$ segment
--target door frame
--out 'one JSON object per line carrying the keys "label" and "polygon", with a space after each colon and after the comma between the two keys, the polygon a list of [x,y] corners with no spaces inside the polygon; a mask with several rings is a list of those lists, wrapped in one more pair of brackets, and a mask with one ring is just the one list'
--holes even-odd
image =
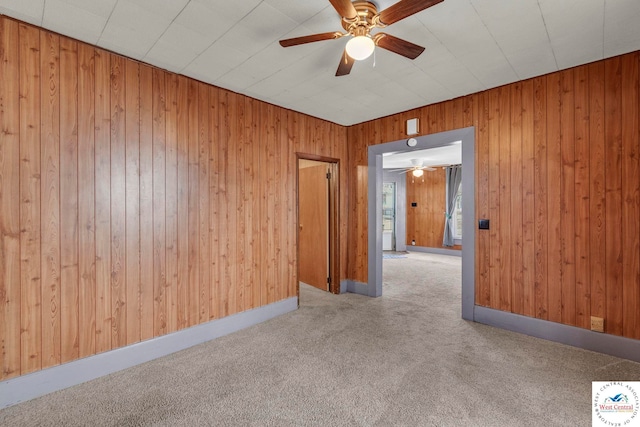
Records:
{"label": "door frame", "polygon": [[402,152],[439,147],[451,144],[461,140],[463,173],[462,186],[462,196],[464,209],[471,214],[463,215],[462,276],[462,318],[468,320],[474,320],[475,296],[475,129],[474,126],[459,129],[415,137],[417,143],[414,147],[408,148],[408,139],[368,146],[368,280],[366,289],[368,296],[377,297],[382,296],[382,238],[381,234],[382,220],[381,213],[382,209],[381,196],[383,178],[382,155],[389,152]]}
{"label": "door frame", "polygon": [[300,257],[299,248],[300,235],[299,225],[300,221],[299,216],[299,160],[311,160],[326,163],[331,173],[331,178],[329,181],[329,238],[328,246],[329,254],[329,292],[336,294],[340,294],[340,254],[339,250],[340,238],[339,203],[339,185],[340,181],[339,168],[339,159],[312,154],[296,152],[296,225],[296,284],[298,298],[300,294],[299,277],[299,261]]}

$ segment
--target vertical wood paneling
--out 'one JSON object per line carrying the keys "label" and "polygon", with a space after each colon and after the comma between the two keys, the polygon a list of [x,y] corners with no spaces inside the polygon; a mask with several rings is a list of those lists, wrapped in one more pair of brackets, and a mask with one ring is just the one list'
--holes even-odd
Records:
{"label": "vertical wood paneling", "polygon": [[500,177],[499,200],[499,226],[501,230],[498,238],[499,244],[499,262],[500,304],[499,308],[502,310],[510,310],[512,299],[512,288],[510,283],[512,279],[511,266],[511,250],[510,246],[513,242],[511,234],[511,178],[510,169],[512,169],[511,162],[511,133],[510,112],[511,108],[510,103],[510,92],[509,87],[503,87],[500,94],[499,115],[499,126],[500,130],[499,149],[499,171]]}
{"label": "vertical wood paneling", "polygon": [[[297,286],[294,280],[290,280],[291,277],[296,277],[297,265],[294,264],[295,256],[290,249],[296,245],[295,234],[296,221],[295,216],[296,206],[294,198],[282,199],[281,234],[281,254],[288,262],[280,264],[282,268],[280,278],[280,280],[287,285],[280,288],[282,293],[279,298],[288,298],[297,295]],[[293,154],[294,150],[291,139],[288,135],[287,125],[289,112],[285,110],[280,110],[282,129],[280,136],[280,144],[281,156],[284,162],[280,179],[280,192],[286,194],[294,194],[295,190],[296,159]],[[331,146],[330,135],[330,125],[328,122],[318,121],[321,125],[321,141],[318,152],[325,155],[330,155],[329,148]]]}
{"label": "vertical wood paneling", "polygon": [[21,341],[20,345],[21,373],[25,374],[40,369],[42,365],[41,292],[41,228],[40,221],[41,199],[40,183],[41,169],[40,100],[40,40],[38,30],[23,24],[19,24],[19,66],[20,76],[19,80],[20,100],[19,110],[20,118],[20,225],[21,239],[20,244],[21,254],[20,261],[21,265],[20,284],[21,295],[20,324]]}
{"label": "vertical wood paneling", "polygon": [[[453,122],[454,124],[454,106],[456,102],[460,102],[461,98],[456,101],[442,104],[444,117],[441,126],[442,131],[450,129],[454,129]],[[456,114],[459,118],[460,112],[457,110]]]}
{"label": "vertical wood paneling", "polygon": [[[283,176],[283,168],[286,168],[287,156],[282,151],[282,131],[285,127],[282,121],[284,115],[282,109],[273,108],[275,120],[274,147],[274,163],[273,176],[274,188],[269,190],[274,193],[270,200],[277,202],[270,202],[274,205],[274,212],[272,217],[273,233],[273,244],[272,248],[276,248],[274,255],[274,273],[272,289],[274,290],[269,302],[274,302],[286,296],[286,287],[277,286],[278,283],[287,283],[287,279],[283,277],[286,271],[287,263],[280,263],[275,261],[284,255],[282,251],[284,247],[285,226],[284,207],[285,200],[279,199],[275,195],[280,193]],[[279,161],[284,161],[283,166],[278,165]],[[315,143],[314,151],[319,149]]]}
{"label": "vertical wood paneling", "polygon": [[[297,296],[298,292],[297,264],[296,243],[298,225],[297,220],[297,204],[295,198],[284,199],[283,234],[283,255],[288,260],[284,269],[282,279],[288,284],[283,289],[285,293],[284,298]],[[287,160],[284,166],[281,191],[287,194],[296,194],[296,186],[297,160],[294,154],[297,148],[295,130],[291,133],[288,126],[291,115],[289,111],[282,111],[283,128],[281,136],[281,147],[283,158]],[[331,122],[320,122],[322,126],[322,139],[320,153],[331,157],[333,145],[331,131]],[[291,276],[296,278],[290,281]]]}
{"label": "vertical wood paneling", "polygon": [[624,178],[622,184],[623,215],[622,224],[623,272],[623,328],[622,335],[640,340],[640,273],[640,207],[640,131],[639,127],[640,105],[640,82],[639,78],[640,56],[637,52],[631,58],[623,63],[622,74],[625,78],[622,93],[622,117],[626,118],[622,123],[622,174]]}
{"label": "vertical wood paneling", "polygon": [[219,290],[220,316],[225,317],[235,312],[235,289],[233,288],[235,276],[235,270],[232,265],[232,255],[235,251],[235,241],[234,236],[229,234],[229,230],[235,230],[235,221],[236,217],[234,213],[235,206],[232,189],[236,181],[231,179],[232,174],[235,178],[235,150],[229,143],[231,136],[231,125],[229,117],[235,112],[234,94],[225,91],[221,96],[220,102],[221,106],[219,119],[220,123],[219,134],[219,160],[218,164],[219,172],[219,179],[218,183],[220,210],[219,235],[219,255],[222,259],[220,266],[220,285]]}
{"label": "vertical wood paneling", "polygon": [[60,218],[61,289],[60,309],[61,313],[61,362],[78,359],[79,355],[79,323],[78,300],[79,296],[78,251],[78,133],[77,113],[78,91],[77,85],[78,79],[78,53],[77,42],[64,38],[60,42],[60,68],[61,74],[60,89],[60,210],[65,213]]}
{"label": "vertical wood paneling", "polygon": [[251,236],[252,258],[249,267],[252,272],[252,307],[258,307],[263,305],[261,289],[262,283],[262,276],[263,266],[261,258],[262,236],[261,230],[262,224],[261,202],[262,196],[261,189],[262,173],[263,167],[261,163],[261,158],[262,148],[253,142],[259,140],[261,133],[261,119],[260,110],[261,106],[259,102],[251,100],[252,118],[252,138],[247,142],[251,148],[251,156],[250,163],[252,178],[251,216],[250,222],[251,226]]}
{"label": "vertical wood paneling", "polygon": [[[639,254],[638,127],[638,57],[635,53],[346,128],[173,75],[2,17],[0,21],[0,123],[3,133],[0,149],[0,284],[0,330],[2,377],[9,378],[68,360],[72,360],[296,295],[295,151],[341,159],[341,271],[350,279],[367,281],[367,144],[404,139],[404,120],[420,116],[424,133],[476,125],[476,218],[491,218],[493,230],[477,233],[477,303],[544,319],[549,315],[548,296],[559,322],[587,327],[590,314],[606,318],[607,332],[637,338],[640,330]],[[438,197],[432,194],[426,203],[434,204]]]}
{"label": "vertical wood paneling", "polygon": [[52,366],[61,363],[61,298],[60,219],[60,93],[60,36],[46,33],[40,33],[40,42],[42,49],[41,58],[41,95],[40,99],[41,117],[41,163],[42,167],[41,194],[41,213],[42,245],[41,249],[42,285],[42,354],[43,366]]}
{"label": "vertical wood paneling", "polygon": [[[489,108],[488,93],[484,92],[478,96],[476,115],[476,137],[477,141],[476,154],[476,210],[478,219],[490,218],[489,207]],[[490,306],[490,274],[489,270],[490,248],[490,233],[487,229],[477,232],[476,247],[476,253],[479,260],[476,264],[476,304],[481,305],[486,307]]]}
{"label": "vertical wood paneling", "polygon": [[546,113],[545,108],[547,103],[546,94],[546,79],[542,77],[533,79],[534,91],[534,143],[535,163],[534,188],[535,198],[534,202],[535,218],[535,234],[534,238],[535,252],[535,280],[534,285],[536,318],[548,319],[547,259],[547,219],[548,215],[547,204],[547,142]]}
{"label": "vertical wood paneling", "polygon": [[[20,86],[15,84],[0,84],[0,128],[2,132],[3,141],[0,145],[0,294],[2,298],[0,302],[0,370],[3,378],[11,378],[19,375],[21,370],[21,359],[20,355],[21,343],[20,323],[21,275],[21,251],[20,210],[21,202],[20,169]],[[19,82],[19,48],[18,25],[15,21],[0,19],[0,73],[7,82]]]}
{"label": "vertical wood paneling", "polygon": [[96,50],[95,61],[95,172],[95,216],[96,301],[96,353],[112,349],[111,336],[111,220],[110,214],[111,208],[111,144],[110,140],[111,124],[111,94],[110,85],[111,63],[111,54],[103,51]]}
{"label": "vertical wood paneling", "polygon": [[164,73],[166,88],[166,119],[165,126],[166,146],[165,159],[166,163],[164,196],[165,204],[165,232],[166,280],[165,284],[166,310],[166,327],[168,333],[176,331],[178,327],[178,288],[177,284],[178,272],[178,170],[177,143],[177,103],[178,75]]}
{"label": "vertical wood paneling", "polygon": [[166,281],[165,222],[165,183],[166,160],[165,131],[165,120],[166,116],[165,105],[166,89],[163,71],[154,69],[153,74],[153,157],[153,215],[154,257],[153,268],[154,276],[153,280],[154,286],[154,336],[163,335],[167,330]]}
{"label": "vertical wood paneling", "polygon": [[[443,249],[454,249],[442,246],[444,230],[444,218],[443,214],[446,210],[446,173],[442,167],[434,171],[426,171],[422,177],[416,178],[409,173],[405,174],[406,180],[406,199],[407,207],[406,229],[407,243],[414,241],[416,246]],[[417,203],[417,207],[412,207],[413,202]],[[459,246],[454,248],[459,249]]]}
{"label": "vertical wood paneling", "polygon": [[95,128],[95,75],[94,48],[81,43],[78,46],[78,153],[78,212],[79,234],[78,238],[79,250],[79,296],[79,357],[85,357],[95,353],[96,320],[95,315],[96,300],[95,239],[95,140],[94,136]]}
{"label": "vertical wood paneling", "polygon": [[189,97],[188,82],[186,78],[178,77],[176,102],[177,110],[176,122],[177,126],[177,216],[176,220],[177,226],[176,230],[180,230],[177,236],[177,266],[176,287],[177,328],[182,329],[188,325],[191,303],[189,299],[189,292],[191,281],[197,280],[191,267],[192,256],[191,251],[194,238],[192,231],[194,216],[197,216],[197,206],[192,205],[191,194],[193,190],[190,172],[192,165],[190,155],[189,124]]}
{"label": "vertical wood paneling", "polygon": [[221,232],[220,221],[221,205],[219,191],[219,147],[220,143],[219,132],[219,114],[218,107],[220,103],[219,98],[221,91],[214,90],[210,88],[209,95],[209,109],[208,114],[210,126],[209,130],[211,141],[209,157],[209,206],[210,248],[211,284],[209,307],[209,318],[216,319],[220,317],[221,303],[220,305],[221,271],[222,258],[220,255],[220,236]]}
{"label": "vertical wood paneling", "polygon": [[243,271],[244,277],[240,283],[243,283],[243,306],[247,309],[254,308],[253,301],[253,284],[256,283],[254,276],[255,271],[254,266],[253,248],[254,242],[252,219],[254,215],[252,201],[254,198],[253,183],[255,179],[253,172],[253,156],[252,141],[254,137],[253,130],[253,125],[254,121],[252,103],[249,98],[242,99],[244,106],[242,137],[243,153],[243,174],[244,182],[242,196],[244,214],[242,219],[245,236],[244,256],[240,260],[240,265]]}
{"label": "vertical wood paneling", "polygon": [[462,127],[466,127],[473,126],[474,124],[475,117],[474,113],[477,109],[475,103],[476,101],[474,97],[470,96],[466,96],[464,99],[464,108],[462,113],[463,117]]}
{"label": "vertical wood paneling", "polygon": [[368,187],[368,166],[358,166],[357,171],[357,178],[355,183],[356,187],[356,207],[358,211],[362,216],[357,224],[356,230],[359,244],[356,248],[356,258],[355,260],[357,269],[365,274],[364,278],[364,282],[366,282],[366,278],[368,247],[366,247],[366,239],[368,231],[367,222],[365,221],[368,203],[368,195],[367,191]]}
{"label": "vertical wood paneling", "polygon": [[228,267],[227,273],[228,287],[228,304],[230,314],[236,313],[245,310],[244,301],[244,269],[241,261],[244,257],[246,241],[246,225],[242,219],[244,215],[244,139],[243,135],[244,123],[244,103],[243,98],[234,93],[230,93],[228,97],[228,105],[232,114],[226,115],[224,124],[227,128],[227,144],[231,141],[236,141],[235,145],[230,143],[227,153],[227,181],[226,196],[230,204],[227,214],[231,220],[235,233],[227,235],[227,247]]}
{"label": "vertical wood paneling", "polygon": [[273,248],[275,247],[273,222],[275,213],[275,204],[269,202],[275,194],[274,183],[275,153],[273,148],[276,141],[275,137],[276,129],[274,110],[270,104],[262,107],[262,116],[266,119],[263,123],[263,132],[265,132],[266,142],[264,150],[262,154],[261,163],[264,167],[262,171],[263,182],[262,183],[262,210],[264,218],[262,229],[262,251],[265,256],[266,267],[263,271],[262,282],[263,280],[261,300],[265,303],[270,303],[275,299],[274,290],[275,276],[274,253]]}
{"label": "vertical wood paneling", "polygon": [[[281,265],[274,261],[280,256],[282,221],[282,201],[278,199],[275,203],[271,203],[270,207],[271,215],[271,225],[273,228],[273,232],[271,236],[271,248],[278,248],[273,254],[273,267],[269,286],[270,292],[267,302],[272,302],[276,301],[284,295],[280,288],[275,284],[279,282],[283,270]],[[272,169],[270,171],[270,177],[274,187],[269,189],[270,195],[269,200],[275,200],[275,195],[279,193],[279,181],[281,170],[278,160],[282,158],[280,141],[282,126],[281,117],[279,109],[271,108],[274,117],[273,148],[271,152],[274,160]],[[312,145],[314,152],[318,149],[315,138]],[[313,123],[310,128],[315,130],[317,124]]]}
{"label": "vertical wood paneling", "polygon": [[209,123],[210,100],[209,95],[210,91],[208,86],[201,83],[198,87],[198,118],[199,176],[199,182],[200,196],[198,200],[199,228],[198,244],[199,248],[199,279],[198,290],[199,294],[198,319],[197,324],[209,320],[212,277],[211,270],[211,246],[210,242],[212,239],[210,213],[210,154],[212,142]]}
{"label": "vertical wood paneling", "polygon": [[502,291],[501,275],[503,262],[499,230],[501,225],[500,196],[500,126],[501,122],[500,111],[500,100],[502,88],[489,91],[488,101],[489,105],[488,128],[489,139],[488,178],[488,191],[489,217],[494,224],[489,231],[489,281],[490,303],[490,308],[500,309],[503,296]]}
{"label": "vertical wood paneling", "polygon": [[[344,177],[347,183],[347,187],[353,189],[349,191],[348,197],[347,208],[348,224],[353,227],[357,226],[358,222],[355,217],[362,214],[358,209],[356,202],[356,195],[354,190],[357,177],[351,170],[359,164],[359,157],[364,150],[366,144],[360,136],[360,132],[362,132],[363,126],[352,126],[347,129],[347,140],[353,141],[354,147],[349,148],[347,159],[348,159],[347,170]],[[345,277],[351,278],[354,280],[361,280],[363,272],[358,270],[356,264],[357,249],[358,245],[357,234],[353,233],[353,228],[348,231],[347,239],[350,243],[351,250],[347,251],[346,266],[347,273]],[[299,134],[300,146],[302,145],[302,140]]]}
{"label": "vertical wood paneling", "polygon": [[[640,261],[638,236],[639,218],[638,156],[640,133],[638,129],[639,89],[638,74],[640,55],[636,52],[471,95],[470,116],[476,129],[476,218],[491,218],[491,231],[476,231],[476,304],[589,329],[591,315],[605,318],[606,332],[634,338],[639,334],[640,292],[637,287]],[[348,137],[351,188],[357,188],[360,166],[366,165],[367,145],[401,139],[405,135],[393,125],[404,120],[406,112],[349,127]],[[463,124],[461,98],[406,113],[420,117],[424,124],[423,134],[458,128]],[[366,236],[357,231],[361,221],[366,222],[366,207],[357,205],[357,197],[351,196],[350,237],[357,249],[349,258],[349,274],[366,281],[366,263],[358,262],[366,252]]]}
{"label": "vertical wood paneling", "polygon": [[516,208],[523,205],[523,198],[524,194],[522,181],[523,169],[522,138],[523,127],[522,118],[522,84],[515,84],[510,87],[511,114],[510,121],[511,134],[506,143],[510,143],[511,164],[509,169],[511,187],[508,194],[510,207],[510,230],[511,243],[506,245],[511,251],[511,277],[509,281],[511,286],[511,310],[520,313],[524,312],[524,288],[523,275],[524,271],[523,252],[523,210]]}
{"label": "vertical wood paneling", "polygon": [[199,245],[200,230],[199,199],[204,191],[200,192],[200,151],[198,125],[198,86],[196,82],[188,79],[188,136],[188,228],[189,232],[188,251],[188,275],[189,279],[187,293],[187,325],[192,326],[199,322],[200,291],[200,262]]}
{"label": "vertical wood paneling", "polygon": [[335,125],[336,135],[334,143],[336,158],[341,159],[338,166],[340,178],[339,183],[339,203],[340,239],[339,248],[340,258],[340,278],[350,277],[348,274],[349,268],[346,257],[347,251],[347,242],[349,237],[348,230],[348,206],[349,194],[347,190],[348,177],[347,168],[348,151],[346,142],[347,132],[340,126]]}
{"label": "vertical wood paneling", "polygon": [[[1,17],[3,82],[0,86],[3,138],[0,154],[1,262],[3,303],[1,332],[3,378],[98,353],[295,295],[296,238],[293,152],[299,148],[298,135],[312,137],[307,152],[346,160],[346,129],[143,65],[63,37]],[[341,241],[342,255],[346,259],[346,245]],[[284,125],[292,116],[293,130]],[[346,214],[340,224],[346,230]]]}
{"label": "vertical wood paneling", "polygon": [[618,335],[622,334],[623,306],[622,298],[623,286],[622,281],[623,277],[622,222],[622,118],[621,114],[622,94],[622,65],[620,57],[616,57],[605,61],[605,165],[606,172],[605,187],[605,212],[606,218],[605,227],[606,267],[606,332]]}
{"label": "vertical wood paneling", "polygon": [[139,184],[140,192],[140,298],[140,339],[145,340],[154,336],[154,325],[157,320],[154,314],[154,262],[155,258],[154,243],[154,126],[153,70],[149,67],[141,64],[139,69],[140,83],[139,87],[140,101],[140,139],[139,143],[140,169],[140,180]]}
{"label": "vertical wood paneling", "polygon": [[126,318],[126,339],[127,345],[141,340],[141,318],[140,246],[140,110],[139,64],[127,60],[124,70],[125,78],[125,199],[125,239],[126,261],[125,267],[126,289],[126,302],[125,306]]}
{"label": "vertical wood paneling", "polygon": [[245,284],[246,282],[244,262],[239,260],[246,260],[247,244],[247,225],[244,219],[246,211],[246,201],[245,197],[246,185],[245,174],[246,176],[245,151],[246,136],[244,131],[247,118],[245,113],[246,107],[243,99],[235,98],[237,122],[230,124],[232,134],[231,138],[237,141],[232,151],[235,156],[235,166],[229,171],[231,178],[235,180],[235,186],[239,191],[234,192],[235,196],[233,201],[236,205],[235,215],[241,220],[237,222],[237,231],[234,238],[236,247],[234,251],[230,252],[230,255],[233,260],[233,272],[235,275],[234,283],[235,311],[240,312],[246,310],[245,301]]}
{"label": "vertical wood paneling", "polygon": [[547,215],[545,219],[547,226],[547,279],[549,284],[547,288],[548,302],[548,320],[558,322],[562,320],[562,245],[561,239],[562,227],[561,206],[562,200],[561,127],[560,74],[556,73],[546,76],[547,100],[547,112],[546,116],[547,126],[546,151],[547,175]]}
{"label": "vertical wood paneling", "polygon": [[126,100],[125,73],[125,60],[121,57],[114,55],[111,58],[111,152],[111,293],[111,334],[112,348],[120,347],[127,344],[126,319],[126,234],[126,151],[125,106]]}
{"label": "vertical wood paneling", "polygon": [[[521,120],[522,128],[522,213],[522,259],[523,309],[522,314],[532,317],[536,315],[535,297],[535,263],[531,261],[535,259],[535,155],[534,132],[534,88],[532,79],[522,83],[522,116]],[[518,205],[513,207],[518,211]]]}
{"label": "vertical wood paneling", "polygon": [[217,184],[216,188],[217,192],[217,231],[216,235],[218,239],[217,252],[217,258],[218,282],[216,287],[218,295],[217,302],[217,310],[221,318],[229,315],[229,299],[228,294],[229,290],[228,273],[229,265],[227,239],[228,226],[227,228],[229,203],[227,192],[227,175],[228,153],[227,142],[229,138],[227,134],[228,133],[226,116],[229,108],[228,101],[228,92],[224,91],[219,94],[219,102],[220,108],[216,111],[218,115],[214,121],[218,123],[216,135],[216,139],[217,162],[214,168],[217,172]]}
{"label": "vertical wood paneling", "polygon": [[590,223],[589,162],[590,143],[589,130],[589,76],[587,67],[580,67],[575,70],[574,77],[575,103],[575,145],[574,149],[575,161],[575,193],[574,197],[576,218],[575,225],[575,248],[576,326],[589,329],[591,312],[590,301],[590,252],[589,227]]}
{"label": "vertical wood paneling", "polygon": [[575,108],[574,77],[572,69],[561,72],[560,93],[561,149],[561,249],[562,283],[561,293],[562,297],[561,309],[562,313],[561,322],[565,324],[576,325],[576,294],[575,245],[576,236],[575,229],[575,143]]}
{"label": "vertical wood paneling", "polygon": [[591,316],[605,318],[606,308],[606,288],[605,275],[606,271],[605,222],[605,165],[604,161],[605,145],[604,129],[605,125],[604,104],[605,100],[604,73],[604,61],[588,65],[589,75],[589,110],[590,120],[589,124],[590,152],[589,166],[590,174],[590,255],[591,267],[590,272]]}

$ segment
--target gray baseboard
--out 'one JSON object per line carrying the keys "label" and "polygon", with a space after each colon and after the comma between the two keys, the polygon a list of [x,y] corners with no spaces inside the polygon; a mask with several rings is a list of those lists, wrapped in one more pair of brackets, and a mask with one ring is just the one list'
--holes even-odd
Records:
{"label": "gray baseboard", "polygon": [[346,292],[348,292],[366,296],[370,296],[369,291],[368,284],[352,280],[347,280],[343,281],[346,282]]}
{"label": "gray baseboard", "polygon": [[515,314],[480,306],[474,306],[474,321],[488,325],[560,343],[630,360],[640,362],[640,341],[623,337],[595,332],[581,328]]}
{"label": "gray baseboard", "polygon": [[436,254],[453,256],[462,257],[462,250],[426,247],[407,245],[407,252],[412,252],[431,253]]}
{"label": "gray baseboard", "polygon": [[298,309],[298,297],[293,297],[281,301],[195,326],[173,333],[110,351],[0,382],[0,409],[56,391],[76,385],[185,349],[243,329]]}
{"label": "gray baseboard", "polygon": [[349,280],[345,279],[342,279],[340,282],[340,294],[346,293],[348,290],[348,284]]}

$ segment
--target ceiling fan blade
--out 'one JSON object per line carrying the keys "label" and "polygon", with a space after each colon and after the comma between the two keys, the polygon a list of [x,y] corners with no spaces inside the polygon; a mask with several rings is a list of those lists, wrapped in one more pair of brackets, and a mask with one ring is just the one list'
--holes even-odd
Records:
{"label": "ceiling fan blade", "polygon": [[426,48],[385,33],[378,33],[374,38],[376,45],[380,47],[413,60],[419,56]]}
{"label": "ceiling fan blade", "polygon": [[389,7],[378,14],[380,22],[386,25],[390,25],[421,11],[427,8],[436,5],[444,0],[400,0],[400,1]]}
{"label": "ceiling fan blade", "polygon": [[335,39],[339,38],[343,36],[343,34],[339,32],[326,32],[328,33],[323,33],[281,40],[279,42],[282,47],[287,47],[320,41],[327,40]]}
{"label": "ceiling fan blade", "polygon": [[357,12],[350,0],[329,0],[332,5],[338,13],[341,16],[345,18],[352,19],[357,16]]}
{"label": "ceiling fan blade", "polygon": [[355,61],[355,60],[348,55],[347,56],[346,50],[345,50],[340,61],[338,68],[336,72],[336,76],[341,76],[348,75],[350,72],[352,68]]}

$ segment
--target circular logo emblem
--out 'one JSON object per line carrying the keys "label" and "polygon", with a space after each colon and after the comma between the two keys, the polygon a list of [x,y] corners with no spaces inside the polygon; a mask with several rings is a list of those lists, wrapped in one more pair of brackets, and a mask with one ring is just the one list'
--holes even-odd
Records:
{"label": "circular logo emblem", "polygon": [[640,417],[639,413],[640,407],[640,383],[636,382],[617,382],[592,382],[592,388],[593,408],[592,416],[593,426],[607,425],[605,426],[640,426]]}

